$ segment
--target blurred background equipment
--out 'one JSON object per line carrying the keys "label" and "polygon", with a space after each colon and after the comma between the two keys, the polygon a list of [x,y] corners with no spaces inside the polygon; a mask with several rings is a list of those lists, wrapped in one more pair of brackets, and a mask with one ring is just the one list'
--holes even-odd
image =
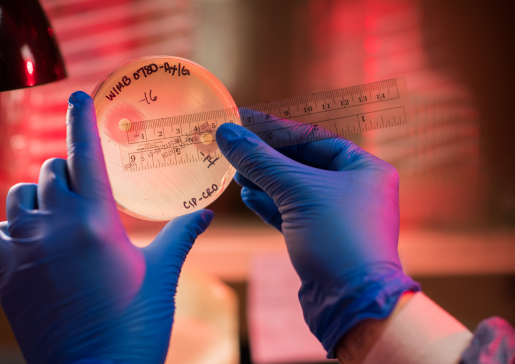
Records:
{"label": "blurred background equipment", "polygon": [[38,0],[22,0],[16,1],[0,0],[0,91],[7,91],[40,85],[64,79],[66,75],[64,64],[53,29],[40,5]]}
{"label": "blurred background equipment", "polygon": [[181,272],[176,299],[176,309],[173,328],[174,334],[171,339],[165,364],[236,364],[240,362],[239,353],[238,320],[238,304],[236,295],[231,288],[214,276],[197,269],[186,269]]}
{"label": "blurred background equipment", "polygon": [[[397,167],[401,181],[401,232],[399,249],[406,272],[422,283],[426,293],[472,330],[482,318],[499,315],[515,325],[515,165],[513,136],[515,131],[511,106],[514,95],[515,71],[512,66],[515,45],[511,39],[515,2],[464,1],[426,0],[284,0],[279,2],[271,0],[41,0],[60,45],[69,76],[66,81],[0,94],[0,123],[4,137],[0,141],[0,193],[3,200],[9,187],[18,182],[36,182],[41,164],[50,157],[65,157],[65,113],[69,94],[79,88],[90,93],[101,78],[130,59],[148,55],[165,54],[188,58],[204,66],[223,82],[239,106],[396,77],[406,77],[415,119],[411,125],[366,133],[352,138],[359,144]],[[210,206],[217,217],[209,230],[199,238],[186,262],[186,266],[208,272],[229,284],[238,293],[241,363],[265,362],[259,354],[252,355],[246,308],[262,304],[246,294],[247,286],[264,280],[259,263],[250,263],[264,254],[286,254],[281,235],[261,222],[241,202],[238,185],[232,183],[222,197]],[[163,224],[146,222],[121,215],[134,243],[141,244],[151,241]],[[0,322],[0,357],[11,363],[20,355],[3,316]],[[277,297],[257,309],[267,312],[289,302]],[[275,335],[278,339],[296,334],[286,326],[277,325]],[[288,259],[277,258],[275,264],[288,264]]]}

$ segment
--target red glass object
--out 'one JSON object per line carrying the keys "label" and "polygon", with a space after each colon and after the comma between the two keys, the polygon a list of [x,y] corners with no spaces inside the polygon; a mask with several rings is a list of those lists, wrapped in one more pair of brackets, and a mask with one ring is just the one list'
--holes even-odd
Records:
{"label": "red glass object", "polygon": [[66,77],[66,72],[63,59],[53,30],[38,0],[0,0],[0,91],[6,91],[44,84],[60,80]]}

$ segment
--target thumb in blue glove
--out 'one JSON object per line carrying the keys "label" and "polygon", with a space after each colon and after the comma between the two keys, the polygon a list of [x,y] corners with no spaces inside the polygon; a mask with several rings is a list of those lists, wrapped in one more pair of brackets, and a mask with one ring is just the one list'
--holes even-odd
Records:
{"label": "thumb in blue glove", "polygon": [[[302,281],[299,296],[305,319],[311,330],[322,343],[331,359],[335,357],[335,349],[342,336],[358,323],[368,318],[379,319],[387,317],[402,294],[409,290],[417,291],[420,286],[403,273],[397,250],[399,231],[398,174],[391,165],[362,150],[353,143],[342,138],[333,138],[274,150],[254,134],[238,125],[224,124],[219,127],[216,137],[221,151],[238,172],[235,179],[242,187],[243,202],[265,221],[283,233],[291,260]],[[297,127],[300,133],[309,133],[304,124]],[[294,122],[284,121],[290,127]]]}
{"label": "thumb in blue glove", "polygon": [[165,359],[174,315],[174,299],[179,275],[184,261],[195,240],[209,225],[214,214],[206,209],[175,219],[166,225],[151,245],[140,250],[130,243],[119,217],[106,172],[97,128],[93,100],[84,92],[76,92],[70,97],[67,119],[68,160],[52,159],[42,165],[38,184],[18,184],[10,189],[7,199],[7,222],[0,223],[0,301],[23,353],[28,363],[68,363],[88,359],[130,363],[162,363]]}

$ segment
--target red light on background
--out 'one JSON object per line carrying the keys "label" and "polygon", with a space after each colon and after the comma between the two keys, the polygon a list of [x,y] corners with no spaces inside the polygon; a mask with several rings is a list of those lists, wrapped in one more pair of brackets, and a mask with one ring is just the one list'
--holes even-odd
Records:
{"label": "red light on background", "polygon": [[30,60],[26,60],[27,76],[27,85],[29,86],[33,86],[35,85],[35,81],[34,72],[35,74],[34,62]]}
{"label": "red light on background", "polygon": [[377,59],[373,58],[367,58],[363,64],[363,68],[365,72],[369,75],[376,75],[380,70],[380,63]]}
{"label": "red light on background", "polygon": [[375,54],[379,51],[381,47],[381,43],[380,39],[376,36],[370,35],[372,36],[367,36],[364,41],[364,47],[367,52],[371,54]]}
{"label": "red light on background", "polygon": [[33,62],[29,60],[27,61],[26,62],[27,72],[28,70],[29,75],[33,75],[34,70],[33,63]]}
{"label": "red light on background", "polygon": [[378,17],[375,15],[368,15],[365,17],[364,24],[366,29],[370,31],[374,31],[377,29],[378,25]]}

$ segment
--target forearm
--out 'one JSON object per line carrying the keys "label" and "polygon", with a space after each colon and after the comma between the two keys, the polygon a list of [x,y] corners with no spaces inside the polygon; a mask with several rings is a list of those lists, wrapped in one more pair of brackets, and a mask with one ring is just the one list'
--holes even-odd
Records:
{"label": "forearm", "polygon": [[413,292],[405,292],[400,298],[392,314],[386,320],[379,320],[369,319],[362,322],[349,331],[341,340],[337,349],[337,359],[342,364],[353,364],[362,363],[368,353],[372,348],[393,318],[397,316],[401,309],[403,308],[413,295]]}
{"label": "forearm", "polygon": [[460,323],[423,294],[405,293],[400,299],[391,315],[385,320],[366,320],[355,327],[341,339],[337,351],[337,356],[340,364],[369,363],[375,363],[380,362],[385,364],[392,363],[406,364],[411,363],[439,363],[443,364],[457,363],[462,353],[469,344],[472,337],[471,333]]}

